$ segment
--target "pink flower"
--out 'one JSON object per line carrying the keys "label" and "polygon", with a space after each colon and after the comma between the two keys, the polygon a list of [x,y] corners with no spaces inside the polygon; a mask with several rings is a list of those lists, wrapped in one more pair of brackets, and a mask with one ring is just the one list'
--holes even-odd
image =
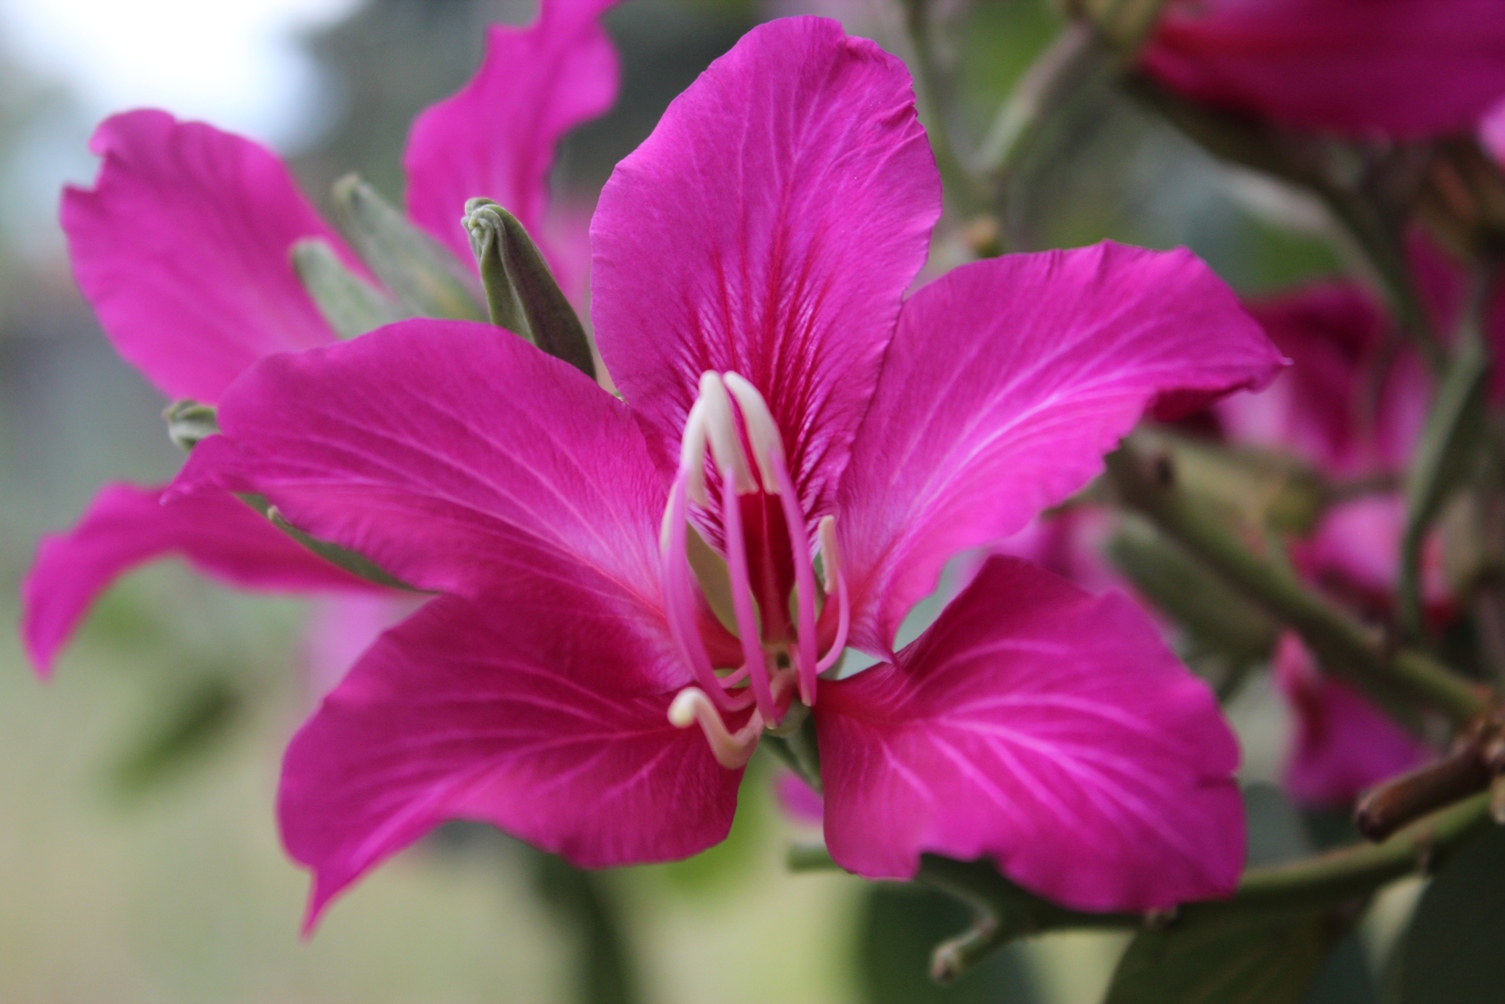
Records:
{"label": "pink flower", "polygon": [[[1193,402],[1269,381],[1282,360],[1222,284],[1189,252],[1158,253],[1112,245],[975,262],[903,298],[923,262],[941,203],[940,181],[902,63],[829,21],[792,18],[755,29],[672,104],[654,133],[610,178],[592,222],[594,321],[600,351],[625,401],[504,331],[467,322],[403,321],[346,344],[264,359],[241,376],[220,403],[221,434],[196,447],[176,490],[258,490],[304,531],[357,551],[412,585],[443,593],[371,648],[290,745],[279,809],[287,849],[316,872],[310,918],[362,874],[448,817],[486,821],[587,868],[685,857],[722,840],[730,825],[743,766],[765,729],[811,707],[820,748],[827,846],[840,865],[867,877],[913,877],[923,852],[991,859],[1021,885],[1081,909],[1147,909],[1232,891],[1244,857],[1236,745],[1209,691],[1172,657],[1146,614],[1118,594],[1097,598],[1019,559],[991,558],[917,643],[894,653],[895,630],[954,554],[1007,537],[1101,471],[1101,458],[1156,400]],[[887,661],[847,679],[832,678],[847,643]]]}
{"label": "pink flower", "polygon": [[[90,147],[104,159],[94,189],[68,188],[61,209],[75,275],[117,351],[169,397],[216,403],[227,386],[252,363],[273,353],[332,343],[337,338],[295,275],[289,256],[294,242],[315,236],[329,242],[349,266],[365,274],[358,260],[297,189],[286,167],[268,149],[201,123],[180,123],[161,111],[136,111],[112,117],[97,130]],[[571,235],[559,232],[547,198],[547,176],[556,143],[567,130],[609,108],[617,86],[617,57],[596,18],[611,0],[550,0],[530,29],[493,26],[483,67],[461,92],[429,109],[415,123],[406,154],[411,218],[465,261],[473,261],[461,221],[465,199],[483,194],[509,207],[539,238],[554,267],[577,291],[584,284],[584,263],[570,257]],[[96,596],[120,575],[149,560],[176,553],[210,576],[243,588],[369,594],[372,586],[314,557],[234,498],[202,496],[188,506],[159,506],[161,488],[107,485],[72,530],[44,538],[23,589],[22,633],[29,655],[43,675]]]}
{"label": "pink flower", "polygon": [[1359,136],[1380,134],[1408,140],[1473,129],[1486,110],[1505,93],[1505,8],[1494,0],[1172,0],[1141,59],[1148,74],[1185,97],[1290,128]]}
{"label": "pink flower", "polygon": [[1376,782],[1406,772],[1435,756],[1435,751],[1414,737],[1350,685],[1322,674],[1309,650],[1296,635],[1287,632],[1278,643],[1274,660],[1276,685],[1295,713],[1295,732],[1292,752],[1286,764],[1284,784],[1294,799],[1308,806],[1346,807]]}

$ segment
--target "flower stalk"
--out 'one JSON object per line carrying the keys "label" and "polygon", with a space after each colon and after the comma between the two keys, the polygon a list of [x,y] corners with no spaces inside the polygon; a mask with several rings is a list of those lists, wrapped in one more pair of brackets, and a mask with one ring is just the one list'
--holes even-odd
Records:
{"label": "flower stalk", "polygon": [[[1490,796],[1486,791],[1415,823],[1377,844],[1355,844],[1295,862],[1246,869],[1235,894],[1228,899],[1190,903],[1172,911],[1143,914],[1081,912],[1046,901],[1002,877],[990,861],[961,861],[926,854],[917,880],[962,899],[976,911],[976,921],[967,931],[938,945],[932,957],[932,975],[942,983],[960,976],[995,950],[1017,939],[1059,930],[1118,930],[1173,926],[1180,930],[1242,918],[1336,906],[1366,898],[1382,887],[1407,875],[1432,873],[1491,825]],[[836,868],[824,850],[806,846],[792,849],[787,862],[792,871],[809,871]]]}
{"label": "flower stalk", "polygon": [[1380,636],[1304,585],[1289,570],[1256,556],[1175,485],[1175,470],[1163,456],[1155,463],[1128,441],[1105,461],[1123,506],[1142,513],[1173,539],[1207,563],[1239,591],[1294,628],[1329,668],[1360,686],[1384,705],[1402,712],[1415,701],[1441,712],[1456,724],[1466,723],[1488,709],[1488,700],[1478,688],[1424,652],[1408,647],[1389,649]]}

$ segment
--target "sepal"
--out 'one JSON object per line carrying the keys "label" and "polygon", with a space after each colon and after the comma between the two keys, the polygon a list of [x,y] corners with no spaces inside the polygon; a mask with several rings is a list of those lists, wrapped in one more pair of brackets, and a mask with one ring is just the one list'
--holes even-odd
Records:
{"label": "sepal", "polygon": [[517,218],[496,202],[482,197],[468,200],[464,222],[479,267],[492,323],[527,338],[542,350],[573,365],[594,379],[595,367],[588,338],[577,314],[560,288],[540,250]]}
{"label": "sepal", "polygon": [[397,305],[376,288],[345,266],[328,242],[318,237],[298,241],[291,250],[292,263],[299,279],[325,319],[341,338],[353,338],[388,323],[401,319],[404,315]]}
{"label": "sepal", "polygon": [[457,259],[423,231],[418,229],[362,179],[352,173],[335,183],[333,195],[340,221],[365,262],[411,314],[439,318],[485,320],[471,276]]}
{"label": "sepal", "polygon": [[182,399],[172,403],[162,413],[168,427],[168,434],[174,444],[186,452],[190,450],[199,442],[220,432],[218,425],[216,407],[189,399]]}

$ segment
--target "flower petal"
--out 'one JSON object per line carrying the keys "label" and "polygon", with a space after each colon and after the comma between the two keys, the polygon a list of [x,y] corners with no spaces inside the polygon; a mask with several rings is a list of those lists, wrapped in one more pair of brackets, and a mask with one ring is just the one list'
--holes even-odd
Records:
{"label": "flower petal", "polygon": [[833,21],[798,17],[756,27],[673,102],[650,138],[617,167],[602,194],[593,223],[593,315],[598,343],[614,382],[654,432],[663,459],[673,459],[703,370],[734,371],[751,381],[767,400],[781,429],[804,511],[812,520],[827,511],[897,318],[901,295],[921,268],[941,205],[940,181],[928,143],[916,117],[910,78],[902,63],[865,39],[846,37]]}
{"label": "flower petal", "polygon": [[1296,729],[1293,746],[1285,768],[1285,784],[1294,799],[1306,805],[1322,807],[1348,807],[1364,790],[1384,779],[1411,769],[1435,757],[1435,751],[1414,737],[1361,694],[1343,682],[1321,674],[1311,654],[1293,632],[1281,637],[1275,656],[1275,678],[1279,689],[1294,713]]}
{"label": "flower petal", "polygon": [[497,580],[524,574],[590,576],[616,585],[618,598],[648,612],[661,611],[658,530],[668,491],[627,408],[572,367],[493,326],[465,322],[416,319],[393,324],[341,345],[270,358],[252,368],[227,394],[218,412],[222,435],[199,444],[178,483],[185,489],[229,475],[234,488],[261,492],[295,527],[361,554],[401,580],[421,589],[477,595]]}
{"label": "flower petal", "polygon": [[21,631],[29,655],[41,676],[49,675],[53,659],[98,595],[117,578],[147,561],[172,555],[184,556],[200,572],[238,587],[290,591],[371,591],[379,588],[315,556],[237,498],[221,493],[206,493],[167,505],[160,503],[164,489],[112,484],[104,487],[77,524],[68,533],[43,536],[23,588]]}
{"label": "flower petal", "polygon": [[920,290],[907,303],[840,491],[837,530],[853,593],[852,644],[879,656],[889,652],[899,624],[913,604],[933,590],[944,562],[961,550],[996,541],[1023,528],[1037,512],[1063,500],[1102,470],[1102,456],[1130,431],[1150,403],[1172,396],[1184,402],[1269,382],[1283,360],[1222,282],[1186,250],[1161,253],[1106,243],[1091,248],[1005,257],[964,266]]}
{"label": "flower petal", "polygon": [[198,122],[179,122],[161,111],[137,111],[111,117],[95,133],[90,148],[104,159],[94,189],[67,188],[60,211],[75,276],[117,350],[168,396],[214,403],[232,379],[262,355],[334,341],[335,335],[301,285],[290,260],[290,248],[299,238],[320,237],[334,245],[354,268],[359,265],[299,191],[287,169],[273,153],[258,144]]}
{"label": "flower petal", "polygon": [[426,110],[414,121],[404,158],[408,179],[407,205],[413,219],[465,262],[474,262],[469,239],[461,222],[467,199],[489,197],[511,211],[541,244],[554,270],[580,279],[587,260],[575,260],[547,239],[548,177],[557,143],[567,131],[606,112],[616,100],[619,74],[618,57],[598,18],[618,0],[542,0],[538,21],[526,28],[497,24],[489,29],[486,54],[476,75],[458,93]]}
{"label": "flower petal", "polygon": [[285,760],[278,808],[288,853],[317,873],[308,919],[311,926],[330,899],[362,874],[448,818],[486,821],[586,868],[680,859],[722,840],[730,827],[741,772],[721,769],[698,729],[676,729],[666,718],[672,694],[633,688],[636,681],[664,675],[677,660],[664,626],[626,619],[574,582],[522,575],[500,591],[476,601],[441,596],[376,643],[293,740]]}
{"label": "flower petal", "polygon": [[1146,615],[1118,593],[1096,598],[1023,561],[994,557],[927,633],[889,664],[822,687],[816,713],[825,792],[826,841],[834,859],[845,868],[873,878],[912,878],[925,852],[965,859],[993,858],[1005,876],[1036,893],[1076,909],[1142,911],[1232,893],[1244,860],[1242,801],[1232,775],[1238,764],[1238,747],[1208,688],[1177,662]]}
{"label": "flower petal", "polygon": [[1292,127],[1361,135],[1379,132],[1400,138],[1422,138],[1444,133],[1469,131],[1505,89],[1505,10],[1494,0],[1185,0],[1170,4],[1141,60],[1148,73],[1187,97]]}

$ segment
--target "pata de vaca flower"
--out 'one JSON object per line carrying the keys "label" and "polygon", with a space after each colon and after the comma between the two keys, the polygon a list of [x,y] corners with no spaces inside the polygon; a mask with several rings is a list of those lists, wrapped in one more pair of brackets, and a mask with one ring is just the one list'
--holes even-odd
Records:
{"label": "pata de vaca flower", "polygon": [[1405,140],[1472,130],[1505,88],[1505,8],[1493,0],[1171,0],[1141,60],[1147,73],[1186,97],[1286,127],[1361,137],[1380,134]]}
{"label": "pata de vaca flower", "polygon": [[[91,148],[104,159],[94,189],[68,189],[61,213],[75,275],[115,348],[167,396],[213,405],[235,377],[264,355],[335,342],[338,335],[301,284],[290,255],[302,241],[323,240],[347,266],[370,278],[346,244],[318,215],[273,153],[250,141],[201,123],[181,123],[161,111],[136,111],[112,117],[97,130]],[[405,155],[410,219],[463,262],[475,267],[461,218],[466,199],[481,194],[505,203],[532,230],[567,289],[579,293],[586,270],[585,233],[548,203],[547,176],[558,139],[570,128],[605,111],[616,98],[617,57],[596,19],[609,0],[547,0],[531,28],[492,27],[483,66],[466,88],[416,119]],[[176,553],[212,577],[239,587],[335,594],[326,624],[338,628],[315,640],[316,676],[343,672],[338,652],[370,640],[389,606],[384,591],[311,554],[238,500],[206,494],[170,507],[159,505],[163,488],[118,483],[105,486],[70,532],[45,538],[24,588],[23,638],[33,663],[43,675],[96,596],[120,575],[149,560]]]}
{"label": "pata de vaca flower", "polygon": [[[868,877],[912,877],[922,852],[991,859],[1022,886],[1081,909],[1147,909],[1231,892],[1244,858],[1236,744],[1206,687],[1175,661],[1147,616],[1119,594],[1097,598],[1019,559],[993,557],[915,644],[892,651],[898,625],[956,553],[998,540],[1082,486],[1149,405],[1198,406],[1231,389],[1264,385],[1282,359],[1220,281],[1187,252],[1157,253],[1113,245],[976,262],[904,297],[922,264],[941,203],[940,183],[902,63],[824,19],[791,19],[756,28],[672,104],[652,136],[614,172],[593,219],[593,315],[600,352],[625,401],[505,331],[466,322],[407,320],[338,346],[267,358],[243,374],[220,400],[221,435],[198,444],[175,491],[255,490],[305,532],[363,554],[408,584],[443,594],[377,641],[293,741],[285,762],[279,809],[287,849],[316,872],[310,919],[361,874],[449,817],[483,820],[589,868],[679,858],[716,844],[729,830],[743,765],[766,730],[815,716],[829,850],[842,866]],[[848,644],[887,661],[844,680],[830,677]]]}

